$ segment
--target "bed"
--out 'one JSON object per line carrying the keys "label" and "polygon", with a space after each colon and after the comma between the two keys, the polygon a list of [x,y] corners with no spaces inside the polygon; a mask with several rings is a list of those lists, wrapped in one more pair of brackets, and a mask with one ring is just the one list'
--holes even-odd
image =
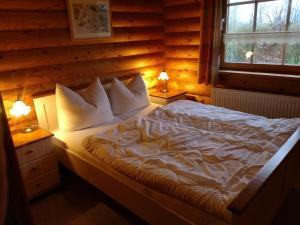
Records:
{"label": "bed", "polygon": [[[135,118],[148,114],[159,106],[153,104],[143,109],[139,110],[117,117],[111,122],[100,126],[73,132],[66,133],[66,132],[55,131],[57,127],[57,122],[55,106],[55,95],[50,95],[34,99],[35,106],[40,126],[55,133],[53,140],[59,161],[65,166],[138,215],[151,224],[187,224],[218,225],[231,224],[235,225],[260,224],[269,224],[279,209],[297,178],[298,163],[300,156],[300,130],[299,128],[289,135],[279,148],[259,171],[235,197],[230,202],[227,207],[225,217],[220,216],[189,203],[173,195],[167,194],[144,183],[138,182],[113,168],[103,161],[98,159],[84,149],[81,143],[87,136],[113,129],[125,121],[134,121]],[[191,104],[197,108],[197,103],[192,103],[183,101],[181,105],[187,104]]]}

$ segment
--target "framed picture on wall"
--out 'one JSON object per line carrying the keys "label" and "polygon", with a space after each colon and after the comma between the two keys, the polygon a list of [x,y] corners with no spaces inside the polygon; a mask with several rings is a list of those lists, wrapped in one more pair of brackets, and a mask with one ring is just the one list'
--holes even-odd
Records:
{"label": "framed picture on wall", "polygon": [[95,39],[103,37],[111,37],[112,35],[111,21],[110,2],[109,0],[67,0],[67,4],[68,10],[69,20],[71,35],[72,39],[74,40]]}

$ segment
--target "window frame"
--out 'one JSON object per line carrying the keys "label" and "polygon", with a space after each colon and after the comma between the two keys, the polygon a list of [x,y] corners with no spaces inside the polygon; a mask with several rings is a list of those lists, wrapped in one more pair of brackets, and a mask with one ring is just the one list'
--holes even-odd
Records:
{"label": "window frame", "polygon": [[[255,4],[254,13],[254,21],[253,28],[254,32],[256,28],[257,9],[258,3],[263,2],[269,2],[275,0],[251,0],[243,2],[233,3],[228,3],[228,0],[222,0],[222,13],[221,36],[220,60],[220,70],[235,70],[255,72],[269,73],[292,74],[296,75],[300,75],[300,66],[292,65],[264,64],[254,63],[256,64],[247,63],[229,62],[225,62],[225,53],[224,34],[226,33],[228,16],[228,10],[230,6],[237,5],[241,5],[253,3]],[[287,15],[287,21],[290,21],[292,2],[293,1],[289,0],[288,10]],[[289,27],[289,24],[286,24],[286,31]],[[281,60],[284,61],[284,55]],[[251,57],[252,62],[254,57]]]}

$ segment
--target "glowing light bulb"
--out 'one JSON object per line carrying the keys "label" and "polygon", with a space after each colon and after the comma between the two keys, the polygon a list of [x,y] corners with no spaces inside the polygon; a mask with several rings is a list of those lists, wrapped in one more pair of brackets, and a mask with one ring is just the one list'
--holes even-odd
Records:
{"label": "glowing light bulb", "polygon": [[161,80],[169,80],[169,77],[167,73],[165,72],[161,72],[158,78],[156,79]]}
{"label": "glowing light bulb", "polygon": [[165,72],[161,72],[158,78],[158,80],[162,80],[163,82],[163,86],[161,90],[161,92],[166,93],[170,90],[168,90],[167,80],[169,80],[169,77],[167,73]]}
{"label": "glowing light bulb", "polygon": [[30,106],[28,106],[23,102],[21,100],[17,100],[13,105],[13,106],[10,110],[10,114],[16,117],[19,117],[23,115],[28,115],[31,110]]}

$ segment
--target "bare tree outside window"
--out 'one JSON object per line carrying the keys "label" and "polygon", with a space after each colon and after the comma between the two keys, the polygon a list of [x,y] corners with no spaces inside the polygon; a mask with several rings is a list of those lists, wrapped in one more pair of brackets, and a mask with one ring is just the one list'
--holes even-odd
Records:
{"label": "bare tree outside window", "polygon": [[[283,65],[296,65],[300,66],[300,0],[280,0],[266,1],[260,0],[247,1],[237,0],[229,0],[227,4],[227,18],[226,35],[233,34],[231,39],[225,43],[225,52],[224,59],[226,63],[262,64]],[[247,40],[243,40],[243,36],[247,38]],[[271,34],[272,40],[269,39]],[[277,36],[279,40],[275,40]],[[254,38],[249,38],[249,36]]]}

